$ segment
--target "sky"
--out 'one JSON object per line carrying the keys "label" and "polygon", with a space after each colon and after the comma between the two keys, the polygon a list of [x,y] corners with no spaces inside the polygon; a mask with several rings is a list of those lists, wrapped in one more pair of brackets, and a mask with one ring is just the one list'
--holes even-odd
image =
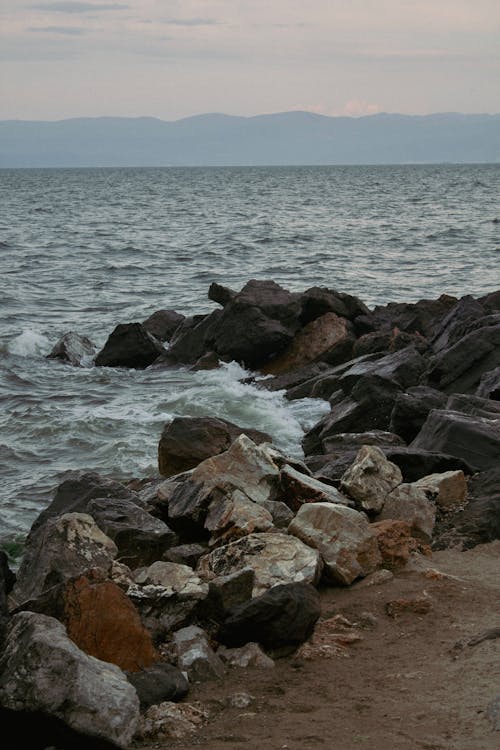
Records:
{"label": "sky", "polygon": [[292,110],[306,110],[328,115],[360,116],[384,111],[419,115],[435,112],[500,113],[500,0],[127,0],[112,2],[97,0],[0,0],[0,119],[54,120],[85,116],[154,116],[168,121],[211,111],[244,116]]}

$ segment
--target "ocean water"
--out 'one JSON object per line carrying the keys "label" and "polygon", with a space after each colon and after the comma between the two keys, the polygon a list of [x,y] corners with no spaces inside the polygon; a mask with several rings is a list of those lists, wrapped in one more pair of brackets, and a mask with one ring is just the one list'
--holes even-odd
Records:
{"label": "ocean water", "polygon": [[156,475],[156,448],[164,424],[176,415],[214,415],[267,431],[281,449],[300,457],[302,433],[326,412],[326,403],[310,399],[288,403],[281,393],[268,393],[239,382],[248,374],[235,362],[213,372],[150,369],[139,371],[92,367],[74,368],[45,358],[58,338],[70,329],[90,337],[99,348],[117,323],[143,320],[158,308],[173,308],[185,314],[208,312],[216,306],[206,296],[212,280],[239,289],[249,278],[271,278],[293,291],[319,284],[357,295],[370,305],[435,298],[442,293],[477,296],[500,288],[500,165],[434,166],[373,167],[0,170],[0,246],[1,268],[0,323],[0,547],[13,551],[68,469],[91,469],[118,479]]}

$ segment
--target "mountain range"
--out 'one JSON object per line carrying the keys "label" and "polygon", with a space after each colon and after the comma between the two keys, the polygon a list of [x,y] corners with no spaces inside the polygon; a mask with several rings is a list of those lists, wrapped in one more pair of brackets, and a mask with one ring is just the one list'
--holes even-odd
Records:
{"label": "mountain range", "polygon": [[299,165],[434,163],[500,163],[500,114],[475,114],[441,113],[421,116],[383,113],[359,117],[330,117],[308,112],[294,111],[246,117],[207,113],[170,122],[148,117],[131,118],[117,117],[78,118],[56,121],[0,120],[0,168],[22,167],[163,166]]}

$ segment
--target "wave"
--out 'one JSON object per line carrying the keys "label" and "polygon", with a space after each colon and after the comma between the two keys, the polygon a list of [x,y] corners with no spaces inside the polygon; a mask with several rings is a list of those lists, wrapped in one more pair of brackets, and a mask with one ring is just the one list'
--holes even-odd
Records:
{"label": "wave", "polygon": [[24,329],[22,333],[15,337],[7,345],[7,351],[11,354],[27,357],[35,357],[47,355],[51,349],[51,343],[47,337],[37,331],[30,329]]}

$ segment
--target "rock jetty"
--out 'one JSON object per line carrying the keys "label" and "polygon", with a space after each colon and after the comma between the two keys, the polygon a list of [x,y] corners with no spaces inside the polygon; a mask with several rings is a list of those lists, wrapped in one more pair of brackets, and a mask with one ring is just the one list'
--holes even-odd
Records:
{"label": "rock jetty", "polygon": [[[291,293],[273,282],[251,280],[238,292],[213,283],[208,295],[221,309],[187,319],[174,311],[160,310],[145,321],[118,325],[95,358],[95,367],[207,367],[234,360],[255,371],[252,381],[261,388],[283,391],[288,399],[310,397],[328,400],[331,410],[303,438],[304,461],[292,459],[273,446],[270,436],[212,417],[176,419],[166,425],[158,444],[158,477],[120,483],[90,472],[71,472],[58,487],[50,504],[33,523],[17,575],[12,574],[5,554],[0,553],[0,714],[5,726],[24,738],[27,723],[36,735],[31,747],[129,748],[133,742],[178,737],[207,720],[202,708],[187,703],[192,683],[223,680],[234,665],[270,669],[277,660],[320,642],[331,621],[321,619],[320,592],[326,587],[345,587],[402,569],[414,558],[451,545],[465,549],[500,538],[500,291],[478,299],[449,297],[369,308],[354,296],[321,287]],[[88,340],[71,333],[49,355],[78,366],[94,350]],[[429,602],[422,600],[415,611],[424,611]]]}

